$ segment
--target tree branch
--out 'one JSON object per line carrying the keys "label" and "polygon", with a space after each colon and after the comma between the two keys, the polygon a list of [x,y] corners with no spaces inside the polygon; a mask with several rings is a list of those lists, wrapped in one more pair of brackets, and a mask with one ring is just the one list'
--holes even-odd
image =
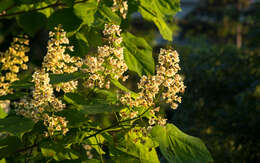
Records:
{"label": "tree branch", "polygon": [[[0,12],[0,18],[4,18],[5,17],[18,15],[31,12],[37,11],[49,8],[54,8],[60,6],[66,6],[66,4],[64,3],[53,3],[55,4],[51,4],[47,6],[39,8],[32,9],[28,11],[21,11],[8,14],[4,14],[2,13],[2,15]],[[84,0],[76,2],[73,4],[83,3],[87,1],[88,0]],[[6,10],[2,11],[4,12]]]}

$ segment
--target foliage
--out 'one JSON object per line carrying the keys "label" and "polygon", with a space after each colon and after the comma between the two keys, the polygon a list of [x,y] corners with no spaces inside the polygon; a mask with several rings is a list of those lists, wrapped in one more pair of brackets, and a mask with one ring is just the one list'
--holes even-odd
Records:
{"label": "foliage", "polygon": [[[0,20],[13,22],[15,27],[6,33],[13,36],[21,31],[19,38],[15,38],[9,49],[1,54],[1,94],[0,101],[6,104],[0,108],[0,154],[1,162],[64,162],[68,161],[83,162],[125,162],[160,162],[157,153],[159,148],[164,157],[170,162],[209,162],[213,161],[210,154],[201,140],[185,134],[172,124],[166,124],[166,119],[161,117],[160,105],[165,102],[170,104],[175,109],[181,101],[180,93],[184,92],[185,87],[179,72],[179,57],[176,51],[162,49],[159,55],[159,63],[156,67],[152,54],[152,48],[142,37],[138,37],[128,31],[132,13],[140,12],[144,19],[151,21],[156,25],[163,38],[172,41],[172,30],[167,22],[180,8],[178,0],[171,1],[155,0],[151,1],[136,0],[127,2],[119,0],[109,1],[87,0],[54,0],[36,1],[14,0],[8,1],[2,0],[0,4]],[[28,51],[26,34],[32,39],[46,29],[50,30],[45,57],[38,55],[41,59],[41,64],[31,61],[33,50]],[[133,91],[126,87],[125,81],[130,73],[137,73],[141,79],[136,85],[140,91]],[[25,64],[28,60],[24,55],[25,53],[29,55],[30,64]],[[26,70],[19,74],[19,69]],[[5,110],[9,110],[8,115]]]}

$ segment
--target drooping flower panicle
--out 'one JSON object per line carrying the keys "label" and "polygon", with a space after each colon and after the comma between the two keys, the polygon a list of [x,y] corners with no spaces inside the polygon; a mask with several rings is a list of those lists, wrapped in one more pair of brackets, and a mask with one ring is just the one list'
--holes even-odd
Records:
{"label": "drooping flower panicle", "polygon": [[85,83],[86,87],[92,88],[95,86],[102,88],[104,87],[108,89],[110,88],[110,79],[117,79],[115,80],[122,79],[124,82],[128,77],[129,76],[124,76],[124,74],[128,69],[128,68],[124,60],[123,49],[123,47],[121,47],[122,37],[120,37],[120,33],[121,31],[120,26],[116,25],[114,25],[106,24],[103,33],[109,45],[105,45],[98,48],[97,56],[86,56],[84,63],[86,66],[86,68],[83,68],[82,71],[89,73],[89,77]]}

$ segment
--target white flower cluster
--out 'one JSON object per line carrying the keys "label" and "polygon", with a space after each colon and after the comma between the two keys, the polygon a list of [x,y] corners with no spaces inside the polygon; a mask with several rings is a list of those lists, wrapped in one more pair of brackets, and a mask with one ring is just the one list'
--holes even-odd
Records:
{"label": "white flower cluster", "polygon": [[0,62],[1,66],[0,79],[0,96],[6,95],[12,93],[13,93],[13,91],[10,87],[12,82],[19,80],[17,73],[18,74],[20,70],[20,69],[25,70],[27,69],[27,65],[25,63],[29,61],[29,57],[24,54],[26,53],[30,50],[28,46],[29,45],[29,41],[27,36],[23,36],[23,38],[14,38],[9,49],[4,52],[0,52]]}
{"label": "white flower cluster", "polygon": [[61,111],[65,108],[65,104],[54,95],[54,87],[58,92],[62,89],[65,93],[70,92],[76,89],[78,83],[77,81],[73,81],[62,83],[58,85],[54,85],[50,84],[49,72],[55,74],[72,73],[79,70],[78,69],[82,66],[82,62],[80,58],[76,57],[71,57],[64,52],[68,49],[73,51],[73,47],[66,46],[70,43],[66,36],[66,32],[59,26],[55,28],[55,33],[50,31],[50,39],[48,43],[48,50],[47,54],[44,58],[43,64],[41,69],[36,71],[32,76],[33,77],[34,87],[33,94],[31,99],[24,99],[16,103],[16,113],[24,116],[30,118],[36,122],[40,120],[44,120],[44,124],[48,130],[45,135],[48,136],[52,136],[56,132],[62,132],[62,134],[68,133],[67,122],[64,117],[59,117],[53,113]]}
{"label": "white flower cluster", "polygon": [[126,18],[127,13],[128,11],[128,6],[127,1],[119,0],[113,0],[113,4],[112,9],[113,12],[119,11],[121,15],[125,20]]}
{"label": "white flower cluster", "polygon": [[62,110],[66,107],[65,106],[62,102],[62,101],[55,97],[53,93],[53,88],[51,84],[50,83],[49,75],[47,72],[46,74],[44,70],[39,70],[33,73],[33,81],[35,84],[33,92],[33,98],[31,99],[23,99],[19,102],[15,103],[17,109],[15,110],[17,114],[22,115],[25,117],[29,118],[36,122],[40,120],[44,120],[44,124],[48,129],[48,135],[53,135],[55,131],[60,132],[61,130],[64,135],[68,130],[66,127],[67,125],[67,121],[65,121],[65,118],[56,115],[50,116],[46,113],[52,113],[57,112]]}
{"label": "white flower cluster", "polygon": [[115,79],[121,79],[124,81],[129,77],[123,75],[125,71],[127,71],[128,68],[124,60],[123,49],[123,47],[121,47],[122,37],[120,37],[120,33],[121,31],[120,26],[116,25],[112,25],[106,24],[103,33],[107,40],[109,45],[105,45],[101,47],[98,47],[98,52],[97,56],[86,56],[86,58],[84,61],[86,68],[82,68],[82,71],[85,72],[89,73],[89,77],[85,83],[85,86],[89,88],[93,88],[95,86],[102,88],[104,87],[108,89],[110,88],[110,78]]}
{"label": "white flower cluster", "polygon": [[[143,76],[138,84],[138,88],[140,91],[135,99],[132,97],[130,93],[127,93],[120,98],[121,103],[128,106],[133,107],[143,107],[147,108],[148,107],[152,108],[150,111],[149,121],[149,125],[153,125],[156,124],[161,125],[165,125],[167,120],[154,114],[159,111],[159,107],[154,108],[160,100],[161,95],[166,102],[170,104],[172,109],[176,109],[178,105],[177,102],[181,104],[181,97],[178,96],[179,93],[183,93],[186,87],[185,87],[182,79],[178,73],[180,69],[179,62],[179,56],[176,51],[170,50],[161,49],[159,56],[159,64],[156,68],[156,74],[153,76]],[[123,111],[120,115],[124,118],[127,117],[131,117],[132,112],[127,114]],[[136,113],[137,111],[133,112]]]}
{"label": "white flower cluster", "polygon": [[161,49],[159,56],[159,64],[156,69],[156,76],[143,76],[138,84],[138,89],[142,90],[137,94],[139,95],[135,100],[131,97],[130,93],[125,94],[121,99],[121,103],[128,105],[131,107],[141,107],[139,106],[147,107],[154,106],[156,101],[157,96],[160,96],[159,92],[162,91],[162,95],[166,102],[171,104],[172,109],[176,109],[178,105],[176,102],[181,103],[181,98],[176,94],[183,93],[185,89],[184,83],[183,83],[182,79],[179,74],[177,74],[180,69],[179,62],[179,57],[176,51]]}
{"label": "white flower cluster", "polygon": [[[73,46],[68,46],[69,44],[69,40],[66,36],[66,32],[62,29],[60,25],[59,26],[54,28],[55,32],[50,31],[49,34],[50,40],[49,38],[48,45],[48,49],[47,54],[44,58],[43,65],[42,65],[46,72],[50,72],[55,74],[72,73],[78,71],[79,69],[82,65],[82,59],[78,57],[71,57],[68,53],[67,55],[66,50],[71,51],[73,51]],[[78,81],[74,80],[68,82],[55,85],[56,90],[58,91],[62,90],[66,93],[74,91],[77,87],[78,83]]]}

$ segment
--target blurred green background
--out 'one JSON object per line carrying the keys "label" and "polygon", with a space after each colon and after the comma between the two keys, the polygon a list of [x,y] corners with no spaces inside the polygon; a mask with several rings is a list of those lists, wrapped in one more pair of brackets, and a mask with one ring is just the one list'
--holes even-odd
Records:
{"label": "blurred green background", "polygon": [[[168,119],[185,132],[191,135],[197,136],[203,140],[209,149],[216,163],[251,163],[260,162],[260,137],[258,133],[260,130],[260,27],[260,2],[256,0],[181,0],[182,11],[169,22],[174,33],[173,43],[163,40],[156,28],[151,22],[144,21],[138,13],[134,13],[131,17],[130,31],[138,36],[143,37],[154,47],[154,58],[156,59],[160,48],[165,47],[173,47],[180,53],[182,71],[187,89],[183,97],[182,103],[176,111],[166,107],[165,111]],[[31,40],[31,46],[30,59],[34,65],[41,65],[42,57],[46,52],[46,46],[48,38],[48,31],[45,29],[40,29]],[[15,19],[2,19],[0,22],[0,51],[4,51],[9,46],[13,36],[17,35],[21,30]],[[138,76],[130,78],[132,83],[137,82]]]}

